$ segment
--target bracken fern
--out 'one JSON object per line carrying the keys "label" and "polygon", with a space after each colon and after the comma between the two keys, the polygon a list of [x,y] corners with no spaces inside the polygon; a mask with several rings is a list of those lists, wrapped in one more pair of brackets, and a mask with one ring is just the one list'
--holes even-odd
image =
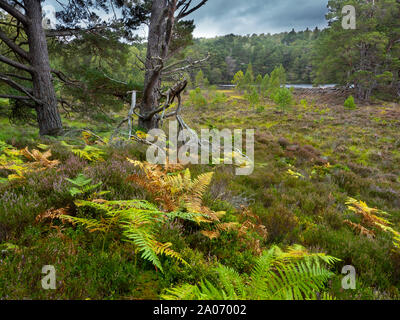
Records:
{"label": "bracken fern", "polygon": [[133,243],[137,247],[137,251],[142,253],[142,258],[149,261],[162,271],[163,271],[159,256],[164,255],[175,259],[187,265],[186,261],[177,253],[171,249],[172,243],[161,243],[156,240],[157,233],[161,225],[166,222],[172,220],[176,217],[183,219],[194,221],[198,218],[199,214],[181,214],[177,212],[165,213],[159,210],[155,205],[143,200],[117,201],[95,200],[91,201],[75,201],[76,207],[89,207],[94,209],[103,213],[100,219],[93,219],[74,217],[66,215],[59,216],[60,218],[75,224],[79,224],[85,227],[91,232],[100,232],[104,234],[104,238],[113,231],[119,231],[122,235],[122,240]]}
{"label": "bracken fern", "polygon": [[168,300],[237,300],[289,300],[334,299],[326,291],[326,283],[334,274],[323,265],[331,266],[340,259],[320,253],[310,253],[303,247],[296,245],[291,247],[286,251],[282,251],[279,247],[275,246],[266,251],[257,259],[256,264],[250,275],[240,275],[234,270],[225,266],[219,265],[215,270],[218,276],[218,281],[212,282],[204,279],[199,285],[185,284],[175,288],[169,289],[161,297]]}
{"label": "bracken fern", "polygon": [[[128,161],[134,164],[141,172],[129,176],[128,180],[133,182],[142,187],[155,196],[155,200],[160,203],[164,210],[168,212],[174,211],[198,213],[202,214],[197,222],[212,222],[219,221],[219,217],[224,213],[218,212],[214,212],[202,204],[204,194],[211,182],[213,176],[213,172],[211,172],[199,175],[196,179],[192,179],[189,169],[173,173],[169,171],[183,168],[179,164],[174,167],[170,165],[164,168],[158,165],[154,165],[146,162],[135,161],[128,159]],[[207,219],[203,218],[207,215]]]}
{"label": "bracken fern", "polygon": [[370,208],[365,202],[357,200],[349,197],[346,203],[348,209],[352,211],[362,218],[362,224],[356,224],[348,220],[345,220],[344,223],[350,226],[354,230],[360,234],[366,236],[373,239],[376,235],[374,230],[368,228],[375,228],[392,235],[393,246],[398,250],[400,250],[400,233],[392,228],[392,223],[388,220],[381,216],[390,216],[387,212],[374,208]]}

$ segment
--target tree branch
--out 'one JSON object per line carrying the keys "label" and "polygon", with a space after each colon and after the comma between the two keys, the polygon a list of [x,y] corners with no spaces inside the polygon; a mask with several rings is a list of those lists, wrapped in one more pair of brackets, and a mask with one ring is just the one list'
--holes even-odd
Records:
{"label": "tree branch", "polygon": [[14,61],[2,55],[0,55],[0,62],[3,62],[18,69],[26,71],[30,73],[33,73],[34,71],[35,70],[31,67]]}
{"label": "tree branch", "polygon": [[5,74],[0,73],[0,81],[2,81],[6,83],[13,88],[25,94],[32,100],[38,104],[43,104],[43,102],[35,97],[34,98],[32,90],[21,85],[4,75]]}
{"label": "tree branch", "polygon": [[6,73],[3,75],[15,78],[26,81],[32,81],[32,78],[29,78],[18,75],[16,74]]}
{"label": "tree branch", "polygon": [[77,84],[81,82],[74,80],[72,80],[68,79],[66,75],[62,72],[58,70],[52,69],[51,68],[51,73],[55,74],[61,81],[65,83],[74,86],[79,87],[81,87]]}
{"label": "tree branch", "polygon": [[[208,52],[208,55],[204,58],[200,60],[194,61],[190,61],[189,59],[183,60],[166,67],[163,71],[162,74],[163,76],[172,74],[174,73],[183,72],[191,68],[195,67],[195,66],[204,62],[210,58],[211,56]],[[174,69],[169,71],[164,71],[185,62],[189,63],[189,64],[183,67]]]}
{"label": "tree branch", "polygon": [[147,120],[151,119],[154,115],[163,111],[164,111],[170,107],[176,97],[179,97],[183,90],[186,88],[187,84],[187,80],[185,78],[184,80],[177,83],[172,87],[163,95],[167,97],[165,104],[157,109],[153,110],[145,115],[144,114],[144,119]]}
{"label": "tree branch", "polygon": [[17,45],[15,42],[8,38],[6,34],[1,30],[0,31],[0,39],[11,49],[21,57],[26,60],[29,61],[29,57],[27,52]]}
{"label": "tree branch", "polygon": [[23,14],[14,7],[10,5],[5,1],[4,0],[0,0],[0,8],[6,11],[7,12],[19,21],[25,25],[26,25],[29,23],[29,19]]}
{"label": "tree branch", "polygon": [[10,99],[21,100],[33,100],[30,97],[26,96],[20,96],[10,95],[6,95],[0,94],[0,98]]}
{"label": "tree branch", "polygon": [[189,15],[200,8],[206,4],[208,0],[202,0],[199,4],[195,6],[191,9],[189,9],[192,0],[188,0],[190,1],[185,5],[176,18],[176,20],[179,20]]}
{"label": "tree branch", "polygon": [[12,27],[19,28],[19,26],[17,24],[9,23],[1,21],[0,20],[0,24],[3,25],[4,25]]}
{"label": "tree branch", "polygon": [[119,83],[120,84],[127,85],[128,83],[123,81],[112,78],[105,73],[104,71],[99,68],[96,69],[100,71],[101,71],[106,78],[113,82]]}
{"label": "tree branch", "polygon": [[93,32],[101,30],[105,30],[106,26],[97,26],[92,28],[86,29],[77,28],[73,29],[68,29],[50,30],[46,30],[46,37],[62,37],[75,36],[84,33],[89,32]]}

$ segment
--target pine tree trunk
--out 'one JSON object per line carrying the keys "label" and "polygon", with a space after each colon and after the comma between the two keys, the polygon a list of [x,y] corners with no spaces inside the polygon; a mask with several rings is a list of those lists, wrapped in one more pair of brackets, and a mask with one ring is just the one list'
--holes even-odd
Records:
{"label": "pine tree trunk", "polygon": [[26,16],[30,19],[27,28],[31,65],[35,70],[32,76],[33,80],[33,95],[44,103],[36,106],[37,118],[40,131],[40,135],[58,135],[62,129],[62,124],[60,115],[57,106],[57,101],[52,79],[51,70],[45,33],[42,24],[42,13],[41,2],[38,0],[25,0],[24,3],[26,10]]}
{"label": "pine tree trunk", "polygon": [[[144,86],[144,91],[143,100],[140,109],[142,115],[144,115],[159,107],[161,96],[160,97],[161,83],[161,73],[163,65],[167,57],[173,29],[176,0],[169,2],[165,0],[154,0],[152,7],[149,30],[146,62],[145,66],[146,70]],[[158,127],[158,121],[156,115],[150,119],[139,119],[139,126],[149,130]]]}

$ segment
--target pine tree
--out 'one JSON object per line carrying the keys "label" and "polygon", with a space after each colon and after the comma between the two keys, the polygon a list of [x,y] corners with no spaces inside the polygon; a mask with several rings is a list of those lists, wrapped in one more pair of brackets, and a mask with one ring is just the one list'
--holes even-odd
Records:
{"label": "pine tree", "polygon": [[247,70],[244,76],[244,83],[246,87],[246,89],[249,89],[252,85],[253,87],[255,79],[254,76],[253,67],[251,63],[248,66]]}
{"label": "pine tree", "polygon": [[269,94],[272,95],[284,85],[286,84],[286,74],[285,70],[281,64],[280,66],[275,68],[271,74],[270,77],[269,81],[268,90]]}
{"label": "pine tree", "polygon": [[[315,46],[314,59],[316,83],[336,83],[350,87],[354,87],[356,98],[363,100],[368,100],[375,89],[390,84],[399,84],[398,71],[400,48],[398,41],[400,30],[398,23],[400,8],[400,2],[391,0],[365,1],[330,0],[328,4],[329,10],[328,18],[330,27],[323,31]],[[357,11],[356,29],[345,29],[342,25],[343,18],[342,9],[345,5],[353,5]]]}
{"label": "pine tree", "polygon": [[232,81],[232,84],[236,85],[236,89],[240,92],[244,92],[243,91],[245,88],[244,76],[243,71],[239,70],[235,75]]}
{"label": "pine tree", "polygon": [[262,80],[260,87],[261,96],[264,97],[268,94],[267,93],[269,86],[270,78],[268,74],[265,74],[265,75]]}
{"label": "pine tree", "polygon": [[195,78],[195,86],[198,88],[204,89],[208,84],[208,79],[204,77],[204,74],[202,70],[200,69],[197,74]]}

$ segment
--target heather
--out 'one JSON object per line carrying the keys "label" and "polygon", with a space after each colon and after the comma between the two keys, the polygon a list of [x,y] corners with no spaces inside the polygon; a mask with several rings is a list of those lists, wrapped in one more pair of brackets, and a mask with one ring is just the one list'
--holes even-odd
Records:
{"label": "heather", "polygon": [[[104,209],[99,211],[93,206],[80,207],[78,201],[101,199],[121,203],[139,198],[156,206],[152,208],[170,216],[177,208],[164,209],[171,194],[158,185],[163,178],[162,167],[150,170],[158,179],[146,181],[129,178],[141,171],[134,161],[144,163],[146,147],[138,142],[126,142],[122,145],[107,146],[91,145],[101,151],[101,160],[90,161],[63,144],[64,138],[35,140],[28,144],[28,149],[52,150],[50,161],[60,161],[57,166],[25,173],[23,178],[7,180],[10,170],[1,169],[0,215],[1,267],[0,293],[3,298],[70,299],[158,299],[162,296],[170,297],[168,289],[186,284],[195,285],[206,279],[218,283],[215,272],[221,265],[243,275],[250,274],[264,252],[276,244],[283,249],[299,244],[311,252],[327,254],[341,260],[328,267],[332,275],[323,290],[338,299],[394,299],[398,297],[400,259],[391,234],[367,226],[346,204],[349,198],[365,201],[369,208],[377,208],[390,214],[390,225],[397,230],[400,220],[398,202],[399,185],[396,146],[397,133],[396,104],[384,103],[362,106],[368,113],[368,117],[358,109],[350,110],[343,106],[345,98],[332,97],[328,104],[317,94],[305,101],[300,91],[294,94],[296,100],[284,114],[269,99],[262,99],[263,111],[257,110],[234,91],[222,91],[228,98],[219,104],[210,103],[202,107],[202,117],[194,118],[190,106],[183,111],[187,121],[197,130],[208,126],[211,118],[216,128],[256,127],[255,170],[251,176],[236,176],[233,165],[191,165],[187,167],[194,178],[213,171],[211,182],[203,188],[202,203],[212,212],[224,212],[223,216],[206,224],[193,223],[192,217],[180,216],[154,227],[158,243],[172,243],[170,250],[179,255],[179,259],[165,255],[158,257],[162,271],[150,261],[143,258],[134,243],[125,241],[117,226],[105,234],[88,229],[79,223],[72,224],[57,213],[79,218],[106,218]],[[47,291],[40,288],[42,265],[57,265],[57,289]],[[357,290],[341,290],[341,270],[344,265],[353,265],[358,272]],[[85,139],[78,134],[66,140],[68,144],[84,149]],[[5,141],[9,149],[20,150],[22,142],[10,138]],[[374,234],[370,238],[345,222],[350,221],[356,226],[368,228]],[[85,176],[81,186],[76,178],[80,175]],[[71,194],[73,185],[82,193]],[[203,91],[203,95],[213,97],[213,92]],[[92,122],[90,129],[96,132],[96,123]],[[176,173],[187,168],[172,168]]]}

